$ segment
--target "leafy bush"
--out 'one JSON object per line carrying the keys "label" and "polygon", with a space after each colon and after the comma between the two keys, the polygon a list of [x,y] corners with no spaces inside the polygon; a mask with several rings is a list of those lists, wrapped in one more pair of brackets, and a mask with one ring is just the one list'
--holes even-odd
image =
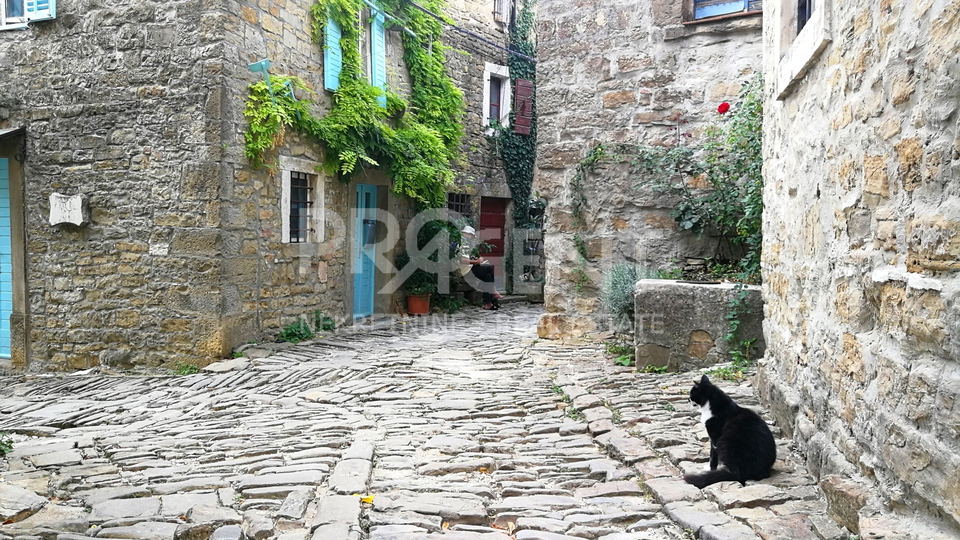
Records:
{"label": "leafy bush", "polygon": [[282,330],[278,336],[278,341],[294,343],[314,338],[315,335],[306,321],[298,318],[295,322],[288,325]]}
{"label": "leafy bush", "polygon": [[176,369],[176,373],[179,375],[188,375],[195,374],[199,372],[199,368],[196,364],[179,363]]}
{"label": "leafy bush", "polygon": [[316,310],[314,313],[314,329],[317,331],[333,331],[336,327],[336,323],[334,319],[324,314],[324,312],[320,310]]}

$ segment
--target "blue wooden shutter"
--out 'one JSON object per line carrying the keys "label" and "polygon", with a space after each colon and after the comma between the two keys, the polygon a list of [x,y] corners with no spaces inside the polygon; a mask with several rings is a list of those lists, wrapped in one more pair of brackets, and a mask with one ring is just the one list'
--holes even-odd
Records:
{"label": "blue wooden shutter", "polygon": [[340,43],[341,35],[341,30],[338,23],[333,19],[329,17],[328,18],[324,34],[324,85],[326,90],[333,91],[337,91],[339,87],[339,79],[342,68],[342,52]]}
{"label": "blue wooden shutter", "polygon": [[694,15],[696,19],[708,18],[733,13],[746,11],[748,0],[694,0],[694,7],[695,11]]}
{"label": "blue wooden shutter", "polygon": [[28,21],[38,21],[54,19],[56,15],[55,0],[25,0],[26,14]]}
{"label": "blue wooden shutter", "polygon": [[[384,25],[385,18],[382,12],[375,11],[371,25],[371,84],[385,91],[387,87],[386,60],[385,31]],[[386,98],[384,94],[377,99],[381,106],[386,106]]]}

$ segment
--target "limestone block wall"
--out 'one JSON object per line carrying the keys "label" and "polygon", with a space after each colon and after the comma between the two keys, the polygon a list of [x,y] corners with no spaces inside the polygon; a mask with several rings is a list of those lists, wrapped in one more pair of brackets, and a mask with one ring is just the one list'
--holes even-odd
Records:
{"label": "limestone block wall", "polygon": [[[278,169],[252,169],[243,155],[247,87],[262,76],[247,69],[249,63],[268,58],[272,75],[298,75],[314,93],[315,115],[330,109],[330,94],[322,90],[323,50],[310,40],[310,0],[269,3],[235,0],[212,3],[125,1],[108,5],[84,0],[60,0],[55,20],[33,24],[26,30],[0,32],[0,65],[4,65],[4,82],[0,89],[0,129],[25,127],[26,157],[22,172],[24,188],[25,304],[23,350],[14,351],[15,368],[78,369],[104,364],[118,367],[199,364],[221,358],[237,345],[273,334],[299,317],[310,317],[315,310],[349,322],[353,278],[350,254],[354,186],[322,174],[325,223],[322,243],[284,244],[281,237],[281,179]],[[485,195],[510,197],[498,165],[480,130],[478,117],[463,146],[471,157],[460,173],[464,184],[485,186]],[[46,222],[51,192],[88,195],[92,221],[85,227],[51,226]],[[492,50],[468,55],[450,51],[454,80],[465,89],[472,118],[481,105],[476,89]],[[326,159],[320,146],[289,132],[271,160],[282,156],[320,164]],[[405,223],[413,214],[408,202],[390,195],[390,179],[372,170],[362,181],[378,185],[381,207]],[[387,35],[389,85],[403,92],[410,87],[398,32]],[[478,1],[458,2],[457,14],[497,39],[495,26],[473,14],[491,10]],[[391,296],[377,297],[376,312],[393,312]],[[451,41],[456,48],[468,49],[467,44]]]}
{"label": "limestone block wall", "polygon": [[[27,295],[30,320],[31,368],[80,369],[104,363],[114,365],[154,365],[221,356],[225,347],[219,325],[222,238],[220,234],[219,167],[224,142],[217,113],[223,96],[218,77],[223,68],[224,13],[219,5],[182,1],[91,2],[84,0],[60,0],[56,20],[37,23],[26,30],[0,32],[0,65],[4,66],[0,91],[6,108],[2,127],[26,127],[26,160],[23,165]],[[87,194],[92,214],[90,226],[51,226],[47,220],[50,193]]]}
{"label": "limestone block wall", "polygon": [[960,140],[957,121],[960,103],[960,1],[900,2],[826,2],[812,21],[812,34],[796,36],[807,52],[823,46],[796,78],[807,59],[790,52],[789,15],[772,2],[764,15],[766,92],[763,292],[766,309],[767,360],[761,371],[761,392],[782,427],[796,439],[815,473],[859,476],[884,503],[895,509],[911,508],[960,526],[960,321],[956,308],[960,293],[960,198]]}
{"label": "limestone block wall", "polygon": [[[545,317],[541,320],[540,336],[555,337],[592,330],[605,322],[597,296],[605,271],[613,264],[629,262],[651,269],[667,267],[685,256],[712,256],[717,241],[679,233],[670,213],[675,201],[661,193],[637,188],[639,181],[626,167],[603,163],[582,177],[582,189],[571,188],[579,164],[597,144],[605,144],[615,156],[615,144],[639,145],[695,146],[704,126],[716,119],[719,102],[734,102],[744,82],[761,70],[760,16],[755,15],[683,25],[680,2],[631,0],[613,3],[599,3],[541,0],[538,4],[538,93],[539,115],[538,166],[535,189],[547,198]],[[583,204],[579,217],[573,212],[581,191]]]}

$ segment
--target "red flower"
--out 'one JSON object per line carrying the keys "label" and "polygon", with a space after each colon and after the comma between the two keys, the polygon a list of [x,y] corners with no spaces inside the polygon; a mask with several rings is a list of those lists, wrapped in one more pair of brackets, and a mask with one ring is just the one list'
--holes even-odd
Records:
{"label": "red flower", "polygon": [[722,102],[718,107],[717,112],[720,114],[724,114],[730,110],[730,104],[727,102]]}

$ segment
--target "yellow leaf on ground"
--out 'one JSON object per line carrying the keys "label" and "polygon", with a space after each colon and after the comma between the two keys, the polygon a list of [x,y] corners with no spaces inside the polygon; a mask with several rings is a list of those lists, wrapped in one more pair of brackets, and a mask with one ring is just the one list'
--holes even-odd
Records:
{"label": "yellow leaf on ground", "polygon": [[374,496],[373,495],[370,495],[366,496],[360,498],[361,502],[364,503],[372,504],[374,500]]}

